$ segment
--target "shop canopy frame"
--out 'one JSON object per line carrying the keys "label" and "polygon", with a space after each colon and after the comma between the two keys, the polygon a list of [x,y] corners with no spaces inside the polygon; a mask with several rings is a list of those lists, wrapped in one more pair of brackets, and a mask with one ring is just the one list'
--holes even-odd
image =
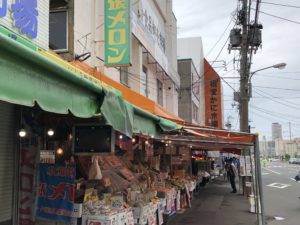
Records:
{"label": "shop canopy frame", "polygon": [[197,126],[193,125],[194,126],[184,126],[178,130],[169,132],[165,132],[158,138],[156,140],[167,143],[177,145],[183,145],[188,146],[192,149],[199,149],[209,151],[217,151],[228,152],[237,154],[241,154],[241,150],[246,148],[255,147],[257,135],[253,134],[241,132],[230,131],[219,129],[213,129],[215,128]]}

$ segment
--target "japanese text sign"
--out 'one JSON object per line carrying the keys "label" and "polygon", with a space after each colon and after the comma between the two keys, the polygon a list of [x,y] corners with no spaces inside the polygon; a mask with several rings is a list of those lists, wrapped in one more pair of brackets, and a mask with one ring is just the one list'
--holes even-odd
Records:
{"label": "japanese text sign", "polygon": [[[16,0],[15,2],[10,5],[11,12],[11,16],[14,22],[14,25],[20,30],[21,34],[24,34],[33,39],[37,37],[38,25],[38,19],[37,0],[32,0],[28,1],[24,0]],[[7,16],[9,12],[8,7],[8,0],[0,0],[2,3],[0,6],[0,18],[3,17]]]}
{"label": "japanese text sign", "polygon": [[[48,49],[49,45],[49,0],[44,0],[40,1],[36,0],[0,0],[0,25],[4,27],[19,36],[29,41],[43,49]],[[17,39],[14,36],[13,39]],[[0,32],[3,33],[2,29]]]}
{"label": "japanese text sign", "polygon": [[129,0],[105,0],[105,62],[106,66],[115,66],[130,65],[131,61],[130,36],[131,36],[130,25],[130,16],[129,18],[130,13]]}
{"label": "japanese text sign", "polygon": [[36,216],[44,218],[58,220],[69,221],[71,220],[74,206],[75,190],[75,166],[71,165],[65,166],[66,165],[40,164],[39,170],[40,180],[38,194],[38,203]]}

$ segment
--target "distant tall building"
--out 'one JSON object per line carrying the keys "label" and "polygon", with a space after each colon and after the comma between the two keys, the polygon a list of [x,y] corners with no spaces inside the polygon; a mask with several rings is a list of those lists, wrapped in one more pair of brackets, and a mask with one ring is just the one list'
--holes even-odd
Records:
{"label": "distant tall building", "polygon": [[273,141],[277,139],[282,139],[282,128],[281,124],[277,123],[272,123],[272,139]]}

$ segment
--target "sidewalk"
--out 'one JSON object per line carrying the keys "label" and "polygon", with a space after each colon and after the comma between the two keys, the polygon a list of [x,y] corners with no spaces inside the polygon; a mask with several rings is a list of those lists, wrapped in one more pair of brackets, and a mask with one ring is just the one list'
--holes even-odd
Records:
{"label": "sidewalk", "polygon": [[215,180],[204,187],[200,189],[199,193],[194,194],[194,198],[192,202],[192,208],[188,209],[181,213],[180,212],[171,218],[169,220],[167,224],[170,225],[256,225],[256,214],[250,213],[250,206],[248,201],[246,197],[241,195],[237,194],[230,193],[231,189],[229,182],[221,180]]}

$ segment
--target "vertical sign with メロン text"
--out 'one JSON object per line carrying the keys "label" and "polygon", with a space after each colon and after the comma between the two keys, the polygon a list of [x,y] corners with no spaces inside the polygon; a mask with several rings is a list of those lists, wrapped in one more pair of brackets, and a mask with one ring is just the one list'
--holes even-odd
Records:
{"label": "vertical sign with \u30e1\u30ed\u30f3 text", "polygon": [[106,66],[122,66],[122,65],[126,66],[131,64],[131,60],[130,53],[131,51],[130,46],[130,37],[131,33],[130,28],[130,17],[129,0],[105,0],[105,62]]}

